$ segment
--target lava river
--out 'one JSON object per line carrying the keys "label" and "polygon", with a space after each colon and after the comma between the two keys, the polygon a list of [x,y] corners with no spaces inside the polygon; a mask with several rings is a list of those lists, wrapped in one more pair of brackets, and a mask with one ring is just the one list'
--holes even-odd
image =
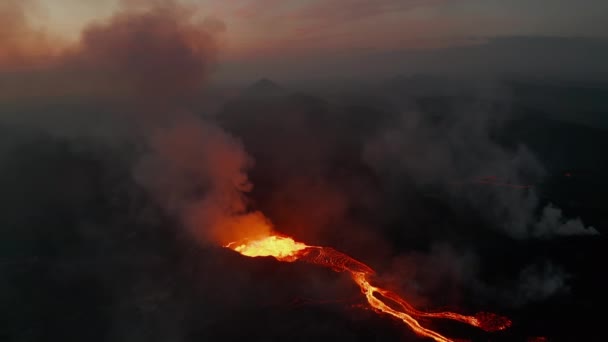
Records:
{"label": "lava river", "polygon": [[[436,341],[452,341],[451,339],[420,325],[417,318],[434,318],[455,320],[490,332],[503,330],[511,326],[511,321],[504,317],[490,313],[481,312],[472,317],[451,312],[424,312],[416,309],[394,292],[372,285],[369,277],[375,273],[370,267],[348,256],[329,247],[309,246],[288,237],[276,235],[271,235],[257,240],[247,240],[231,243],[225,246],[245,256],[252,257],[273,257],[280,261],[287,262],[302,261],[331,268],[337,272],[348,272],[351,278],[360,288],[368,303],[375,311],[390,315],[406,324],[418,335],[430,338]],[[394,303],[393,307],[388,305],[389,301]]]}

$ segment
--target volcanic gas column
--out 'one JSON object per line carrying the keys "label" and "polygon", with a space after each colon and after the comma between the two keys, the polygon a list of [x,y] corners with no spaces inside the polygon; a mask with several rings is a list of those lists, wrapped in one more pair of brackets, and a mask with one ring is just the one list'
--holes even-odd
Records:
{"label": "volcanic gas column", "polygon": [[[422,327],[416,318],[434,318],[454,320],[477,327],[489,332],[503,330],[509,327],[512,323],[509,319],[490,313],[479,313],[474,316],[467,316],[450,312],[425,312],[419,311],[413,307],[405,300],[395,293],[372,285],[369,279],[375,272],[368,266],[348,256],[329,247],[311,246],[296,241],[292,238],[278,235],[270,235],[266,237],[254,240],[245,240],[231,243],[225,246],[234,250],[245,256],[252,257],[260,257],[271,256],[280,261],[287,262],[302,261],[331,268],[337,272],[348,272],[353,280],[360,288],[368,303],[375,311],[390,315],[404,322],[418,335],[431,338],[437,341],[452,341],[452,340],[432,330]],[[397,304],[399,308],[395,309],[386,304],[387,299]]]}

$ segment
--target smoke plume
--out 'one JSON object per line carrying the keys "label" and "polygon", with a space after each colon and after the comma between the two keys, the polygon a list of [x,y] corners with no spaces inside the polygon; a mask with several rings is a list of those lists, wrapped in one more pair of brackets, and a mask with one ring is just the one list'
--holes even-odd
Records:
{"label": "smoke plume", "polygon": [[67,70],[75,70],[85,75],[92,74],[120,92],[121,102],[128,104],[116,110],[124,114],[124,120],[135,127],[134,135],[143,138],[144,154],[134,171],[135,177],[169,213],[179,218],[199,240],[225,243],[240,237],[238,230],[248,226],[247,236],[269,230],[269,222],[259,213],[250,213],[243,193],[252,190],[246,172],[253,163],[239,142],[212,122],[201,119],[190,111],[190,105],[199,96],[216,61],[217,51],[217,37],[225,28],[220,20],[201,17],[198,8],[183,6],[171,1],[159,1],[150,6],[141,3],[125,2],[125,6],[109,19],[89,25],[82,33],[80,41],[61,57],[61,67]]}
{"label": "smoke plume", "polygon": [[547,238],[555,236],[590,235],[597,235],[600,233],[593,227],[585,227],[585,226],[580,218],[572,219],[568,219],[564,218],[561,210],[552,204],[548,204],[542,211],[540,219],[536,224],[534,234],[539,237]]}
{"label": "smoke plume", "polygon": [[496,228],[515,238],[524,238],[542,236],[597,234],[594,228],[586,228],[580,220],[567,220],[562,218],[561,210],[549,205],[543,209],[539,218],[538,210],[541,204],[535,186],[544,178],[545,170],[541,163],[529,149],[522,145],[509,148],[497,142],[493,135],[504,126],[504,114],[475,109],[470,112],[462,112],[440,119],[424,116],[421,112],[411,111],[400,116],[395,123],[383,130],[367,144],[363,152],[363,159],[388,181],[391,186],[399,186],[398,182],[410,182],[420,189],[431,186],[438,186],[448,193],[456,205],[468,204]]}
{"label": "smoke plume", "polygon": [[136,170],[136,177],[168,211],[180,217],[185,225],[202,241],[226,243],[245,237],[255,237],[259,234],[267,233],[271,226],[260,212],[249,213],[246,199],[244,193],[250,191],[252,186],[246,172],[251,165],[251,159],[237,140],[223,131],[218,126],[207,123],[190,116],[171,123],[153,133],[150,140],[150,153],[141,161]]}
{"label": "smoke plume", "polygon": [[148,110],[155,109],[164,111],[165,116],[173,115],[170,110],[178,110],[185,100],[197,95],[213,66],[216,58],[216,45],[214,36],[196,16],[197,12],[170,2],[164,2],[151,8],[124,9],[105,22],[94,24],[85,29],[76,53],[69,62],[82,65],[116,77],[118,85],[126,86]]}

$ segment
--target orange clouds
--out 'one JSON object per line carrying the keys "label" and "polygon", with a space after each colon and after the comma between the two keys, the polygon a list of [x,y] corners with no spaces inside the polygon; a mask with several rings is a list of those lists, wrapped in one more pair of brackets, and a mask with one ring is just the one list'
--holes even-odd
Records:
{"label": "orange clouds", "polygon": [[143,3],[139,1],[124,1],[122,8],[109,18],[96,21],[83,29],[77,42],[59,47],[49,38],[50,34],[41,29],[33,29],[29,15],[30,7],[15,0],[0,5],[0,21],[6,24],[0,32],[0,72],[19,68],[46,67],[37,71],[25,82],[18,81],[9,91],[12,97],[19,97],[33,91],[38,95],[84,94],[88,92],[95,94],[134,95],[141,102],[153,103],[160,110],[168,104],[194,96],[200,89],[203,82],[215,64],[218,47],[216,36],[226,29],[222,21],[211,18],[201,19],[197,7],[180,5],[173,1],[166,0]]}
{"label": "orange clouds", "polygon": [[25,66],[32,66],[46,63],[59,52],[60,47],[57,39],[52,37],[41,28],[34,28],[29,21],[28,12],[32,10],[34,5],[31,1],[25,0],[3,0],[0,4],[0,71],[3,67],[12,69]]}
{"label": "orange clouds", "polygon": [[[446,0],[320,0],[294,1],[254,0],[235,4],[231,15],[244,25],[255,27],[251,32],[243,30],[238,32],[239,26],[231,32],[231,38],[237,41],[229,52],[231,59],[240,60],[277,57],[281,59],[287,56],[294,58],[306,59],[316,55],[329,59],[333,58],[332,54],[363,49],[391,50],[412,47],[411,41],[434,40],[438,34],[445,41],[452,37],[446,34],[462,24],[456,18],[452,19],[421,13],[425,11],[432,12],[435,8],[446,3]],[[413,47],[432,44],[416,42]]]}
{"label": "orange clouds", "polygon": [[[415,41],[414,47],[429,45],[423,41],[439,38],[443,41],[449,40],[462,24],[458,19],[418,13],[432,10],[438,6],[445,4],[447,0],[309,0],[305,1],[287,0],[237,0],[229,2],[217,0],[209,0],[199,6],[190,0],[122,0],[117,14],[108,20],[96,19],[97,24],[84,26],[81,43],[70,46],[71,50],[84,48],[90,50],[98,49],[94,53],[103,54],[105,50],[122,49],[120,44],[125,44],[124,37],[113,36],[114,41],[95,41],[100,25],[111,23],[125,27],[124,22],[131,20],[128,16],[147,11],[146,17],[129,24],[138,25],[157,25],[158,30],[179,30],[191,50],[196,44],[207,45],[210,41],[203,33],[211,34],[217,43],[216,34],[226,31],[226,27],[221,20],[209,18],[202,23],[198,15],[203,8],[206,15],[215,15],[230,22],[230,30],[223,35],[227,45],[222,47],[224,60],[246,62],[260,58],[309,58],[313,55],[322,55],[356,49],[374,49],[387,50],[411,47],[408,42]],[[57,61],[58,45],[48,38],[49,34],[40,30],[33,30],[28,22],[26,8],[16,0],[10,0],[11,5],[1,5],[12,19],[11,31],[20,33],[7,33],[0,40],[0,70],[8,65],[29,65]],[[158,21],[159,12],[180,19],[174,23]],[[97,49],[98,42],[105,46]]]}

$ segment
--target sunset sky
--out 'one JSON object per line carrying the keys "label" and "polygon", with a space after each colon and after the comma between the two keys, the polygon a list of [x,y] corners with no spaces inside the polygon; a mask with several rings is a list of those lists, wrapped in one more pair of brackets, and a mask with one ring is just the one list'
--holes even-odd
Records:
{"label": "sunset sky", "polygon": [[[184,2],[202,6],[202,11],[225,22],[227,28],[226,35],[227,52],[235,57],[254,56],[258,54],[275,53],[279,50],[289,49],[298,50],[308,49],[319,50],[415,48],[448,44],[456,44],[464,38],[510,35],[608,36],[608,25],[604,20],[608,10],[608,2],[601,0],[574,1],[570,0],[540,0],[536,1],[518,0],[507,1],[489,0],[232,0],[185,0]],[[91,22],[109,16],[118,6],[119,0],[40,0],[37,13],[47,20],[46,27],[58,34],[73,39],[77,36],[81,28]],[[129,2],[146,2],[140,0]]]}
{"label": "sunset sky", "polygon": [[[308,75],[304,64],[317,66],[324,65],[324,69],[333,69],[335,65],[344,66],[344,55],[349,58],[406,51],[413,52],[476,45],[498,37],[608,38],[608,25],[605,20],[608,15],[608,2],[603,0],[574,1],[570,0],[513,0],[509,1],[487,0],[227,0],[182,0],[178,3],[192,6],[192,12],[214,24],[219,33],[221,64],[232,74],[261,76],[283,68],[291,73],[297,69]],[[7,40],[10,44],[20,46],[22,50],[35,50],[38,54],[40,44],[67,46],[79,39],[82,29],[93,23],[103,23],[120,9],[144,6],[164,1],[156,0],[7,0],[9,10],[0,5],[0,20],[4,9],[6,19],[19,20],[10,11],[11,3],[25,13],[28,30],[45,33],[42,41],[38,36],[30,42],[22,42],[26,34],[17,28],[0,35],[0,46]]]}

